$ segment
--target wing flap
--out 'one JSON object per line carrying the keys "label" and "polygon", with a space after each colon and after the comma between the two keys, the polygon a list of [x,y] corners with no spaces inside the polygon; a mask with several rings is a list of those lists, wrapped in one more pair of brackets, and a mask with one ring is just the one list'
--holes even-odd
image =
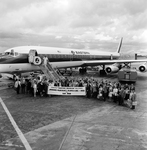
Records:
{"label": "wing flap", "polygon": [[144,60],[99,60],[89,61],[85,61],[83,62],[83,66],[90,66],[103,65],[107,65],[117,63],[121,63],[119,64],[126,63],[134,63],[147,62],[147,59],[142,59]]}
{"label": "wing flap", "polygon": [[90,66],[103,65],[107,65],[117,63],[121,63],[119,64],[126,63],[136,63],[143,62],[147,62],[147,59],[143,59],[141,60],[98,60],[88,61],[84,61],[83,64],[85,66]]}
{"label": "wing flap", "polygon": [[74,61],[58,62],[51,62],[51,64],[53,67],[54,68],[63,68],[78,67],[82,67],[91,66],[106,65],[110,65],[116,63],[121,63],[119,64],[126,63],[136,63],[147,62],[147,59],[142,59],[144,60],[101,60],[85,61]]}

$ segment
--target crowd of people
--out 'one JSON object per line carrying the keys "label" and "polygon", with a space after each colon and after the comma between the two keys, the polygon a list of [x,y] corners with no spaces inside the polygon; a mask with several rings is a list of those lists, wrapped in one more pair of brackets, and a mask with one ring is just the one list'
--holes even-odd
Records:
{"label": "crowd of people", "polygon": [[124,105],[128,105],[133,109],[135,109],[136,101],[136,95],[135,88],[134,84],[128,85],[130,84],[122,84],[118,82],[113,82],[105,80],[97,81],[94,80],[92,81],[87,82],[86,89],[86,94],[88,98],[92,98],[91,97],[99,99],[105,101],[113,101],[114,103],[118,103],[118,104],[123,106]]}
{"label": "crowd of people", "polygon": [[26,94],[30,94],[34,96],[35,98],[37,94],[41,96],[42,96],[46,95],[48,86],[49,86],[49,81],[48,83],[47,79],[41,80],[41,78],[39,77],[35,78],[33,77],[27,78],[23,78],[25,77],[19,78],[17,75],[14,79],[14,87],[16,91],[17,94],[21,94],[19,93]]}
{"label": "crowd of people", "polygon": [[20,92],[24,94],[31,94],[35,97],[37,96],[35,95],[46,96],[47,96],[48,86],[54,86],[73,87],[85,87],[86,91],[86,97],[88,98],[92,98],[101,100],[106,101],[114,101],[112,102],[117,103],[120,105],[125,105],[130,103],[131,105],[129,106],[133,109],[135,109],[136,101],[136,95],[135,88],[134,84],[128,85],[130,84],[122,84],[118,82],[114,82],[102,79],[101,80],[94,78],[90,77],[92,78],[84,77],[85,78],[79,77],[65,77],[65,79],[53,81],[54,80],[47,80],[47,78],[46,77],[42,78],[41,77],[25,79],[24,77],[20,78],[16,77],[14,86],[18,95]]}

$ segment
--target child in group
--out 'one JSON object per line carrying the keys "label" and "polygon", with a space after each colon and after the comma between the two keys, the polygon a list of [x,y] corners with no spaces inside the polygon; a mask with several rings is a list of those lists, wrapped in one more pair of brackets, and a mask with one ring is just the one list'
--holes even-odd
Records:
{"label": "child in group", "polygon": [[131,109],[135,109],[135,107],[137,104],[136,97],[136,93],[134,89],[132,90],[131,90],[130,94],[130,98],[129,98],[131,103],[131,107],[130,105]]}
{"label": "child in group", "polygon": [[98,92],[98,96],[96,97],[100,100],[103,100],[103,90],[102,86],[100,86]]}
{"label": "child in group", "polygon": [[34,97],[36,97],[37,89],[37,81],[35,79],[33,85],[34,93]]}

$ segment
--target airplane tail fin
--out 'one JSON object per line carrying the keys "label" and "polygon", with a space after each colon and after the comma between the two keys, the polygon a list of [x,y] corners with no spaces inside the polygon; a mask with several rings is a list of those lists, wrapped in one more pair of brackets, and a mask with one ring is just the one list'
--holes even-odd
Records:
{"label": "airplane tail fin", "polygon": [[120,53],[121,48],[122,44],[122,42],[123,38],[122,37],[118,46],[118,48],[116,52],[119,53]]}

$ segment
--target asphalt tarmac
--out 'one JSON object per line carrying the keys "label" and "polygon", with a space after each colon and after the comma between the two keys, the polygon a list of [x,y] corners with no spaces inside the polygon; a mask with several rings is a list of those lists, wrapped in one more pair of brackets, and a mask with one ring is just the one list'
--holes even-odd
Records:
{"label": "asphalt tarmac", "polygon": [[[147,150],[147,73],[143,73],[138,75],[138,80],[135,85],[137,94],[137,98],[138,104],[135,110],[131,110],[130,108],[116,105],[112,102],[106,102],[90,99],[83,97],[62,97],[64,96],[53,97],[44,99],[38,98],[35,100],[31,97],[18,95],[19,97],[14,93],[13,89],[5,90],[6,89],[0,90],[0,94],[2,98],[14,116],[14,118],[23,132],[33,150]],[[9,137],[5,140],[1,141],[0,150],[25,150],[25,149],[19,138],[18,138],[14,132],[12,138]],[[25,129],[21,124],[29,124],[28,120],[33,121],[28,117],[29,114],[34,115],[33,113],[37,113],[37,111],[39,116],[38,119],[41,125],[36,124],[28,126],[29,127]],[[5,113],[0,105],[0,123]],[[117,80],[116,76],[109,76],[104,79],[115,81]],[[1,124],[0,128],[4,130],[7,129],[6,126],[11,122],[6,121],[7,124]],[[22,122],[19,122],[20,117],[17,119],[17,113],[21,113]],[[54,115],[52,114],[51,118],[48,118],[50,112],[53,112],[54,109]],[[43,117],[39,114],[43,112],[45,118],[40,120],[39,119]],[[90,74],[95,77],[100,78],[95,74]],[[25,113],[28,115],[27,117],[24,117]],[[11,130],[14,130],[11,126]],[[8,90],[9,96],[7,93]]]}

